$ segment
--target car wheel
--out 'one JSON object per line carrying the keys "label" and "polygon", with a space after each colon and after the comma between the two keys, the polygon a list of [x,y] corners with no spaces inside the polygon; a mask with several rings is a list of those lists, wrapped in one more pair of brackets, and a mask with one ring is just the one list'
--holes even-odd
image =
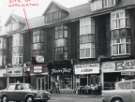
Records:
{"label": "car wheel", "polygon": [[25,102],[33,102],[33,98],[30,96],[27,97]]}
{"label": "car wheel", "polygon": [[8,102],[8,100],[7,96],[3,96],[1,100],[3,102]]}
{"label": "car wheel", "polygon": [[124,102],[119,98],[115,98],[117,99],[114,99],[110,102]]}

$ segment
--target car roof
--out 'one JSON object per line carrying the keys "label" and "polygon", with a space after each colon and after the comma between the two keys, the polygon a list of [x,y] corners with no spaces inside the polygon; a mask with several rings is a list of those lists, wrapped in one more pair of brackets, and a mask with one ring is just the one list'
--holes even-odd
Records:
{"label": "car roof", "polygon": [[18,84],[29,85],[29,83],[9,83],[9,85],[14,85]]}

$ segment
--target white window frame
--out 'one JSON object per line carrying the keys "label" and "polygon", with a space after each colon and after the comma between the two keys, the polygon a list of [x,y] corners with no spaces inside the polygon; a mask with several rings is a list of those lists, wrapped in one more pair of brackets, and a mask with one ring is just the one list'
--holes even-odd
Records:
{"label": "white window frame", "polygon": [[[121,9],[123,10],[118,10],[111,13],[111,30],[119,29],[124,28],[129,28],[130,26],[130,24],[128,24],[129,20],[129,14],[128,16],[125,10],[126,9]],[[122,15],[121,16],[121,14],[122,14]]]}
{"label": "white window frame", "polygon": [[103,8],[102,2],[104,1],[101,0],[95,0],[90,3],[91,11],[94,11],[99,10]]}
{"label": "white window frame", "polygon": [[[12,65],[16,65],[23,64],[23,56],[15,55],[13,55],[12,60]],[[21,63],[20,64],[20,62],[21,62]]]}
{"label": "white window frame", "polygon": [[[88,44],[82,44],[80,45],[80,59],[86,59],[86,58],[95,58],[95,45],[91,43],[88,43]],[[88,52],[85,51],[89,49],[89,54],[88,54]],[[81,50],[84,50],[84,52],[83,53],[81,53]],[[89,56],[88,55],[89,55]]]}
{"label": "white window frame", "polygon": [[[120,38],[119,41],[121,42],[115,42],[113,39],[111,42],[111,54],[112,56],[125,55],[130,55],[131,53],[131,51],[127,52],[127,48],[129,50],[130,50],[131,46],[131,42],[127,42],[126,39],[126,38]],[[120,52],[120,47],[122,51],[121,45],[122,45],[126,46],[124,48],[124,53]],[[113,46],[117,46],[117,53],[114,53],[113,51],[113,49],[114,51]],[[128,44],[130,47],[129,49],[127,47]],[[126,41],[123,42],[122,40],[124,39]]]}
{"label": "white window frame", "polygon": [[[83,36],[92,35],[90,36],[95,36],[95,23],[94,19],[93,19],[90,17],[84,17],[86,18],[81,18],[80,21],[80,38]],[[80,55],[79,53],[80,59],[95,58],[95,41],[95,37],[93,37],[94,39],[91,40],[93,41],[89,41],[84,43],[81,42],[81,38],[80,41]],[[87,53],[88,50],[89,48],[89,53],[87,56],[88,51]]]}
{"label": "white window frame", "polygon": [[103,0],[103,7],[106,8],[111,7],[116,5],[117,1],[118,0]]}

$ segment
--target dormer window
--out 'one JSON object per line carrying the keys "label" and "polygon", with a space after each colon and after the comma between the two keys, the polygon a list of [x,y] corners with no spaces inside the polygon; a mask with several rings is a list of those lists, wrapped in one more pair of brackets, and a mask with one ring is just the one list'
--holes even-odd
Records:
{"label": "dormer window", "polygon": [[103,8],[106,8],[111,7],[116,5],[118,0],[103,0]]}
{"label": "dormer window", "polygon": [[90,4],[91,6],[91,11],[95,11],[101,9],[102,9],[102,0],[91,0]]}
{"label": "dormer window", "polygon": [[120,0],[90,0],[91,11],[93,11],[100,10],[100,9],[112,7],[117,5]]}
{"label": "dormer window", "polygon": [[43,15],[44,15],[45,19],[45,23],[55,23],[60,21],[67,16],[68,16],[68,13],[67,8],[66,8],[63,6],[53,1],[52,1],[46,10]]}

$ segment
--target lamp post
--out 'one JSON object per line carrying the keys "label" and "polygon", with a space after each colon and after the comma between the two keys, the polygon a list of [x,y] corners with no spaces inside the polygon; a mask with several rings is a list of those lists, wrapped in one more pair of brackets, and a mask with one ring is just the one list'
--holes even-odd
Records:
{"label": "lamp post", "polygon": [[102,55],[98,57],[99,66],[100,70],[100,76],[101,88],[101,92],[104,88],[104,76],[102,70],[101,66],[102,68],[102,60],[105,59],[106,59],[106,57]]}
{"label": "lamp post", "polygon": [[7,87],[9,84],[9,79],[8,70],[8,66],[7,65],[5,66],[6,70],[6,74],[7,80],[6,78]]}

